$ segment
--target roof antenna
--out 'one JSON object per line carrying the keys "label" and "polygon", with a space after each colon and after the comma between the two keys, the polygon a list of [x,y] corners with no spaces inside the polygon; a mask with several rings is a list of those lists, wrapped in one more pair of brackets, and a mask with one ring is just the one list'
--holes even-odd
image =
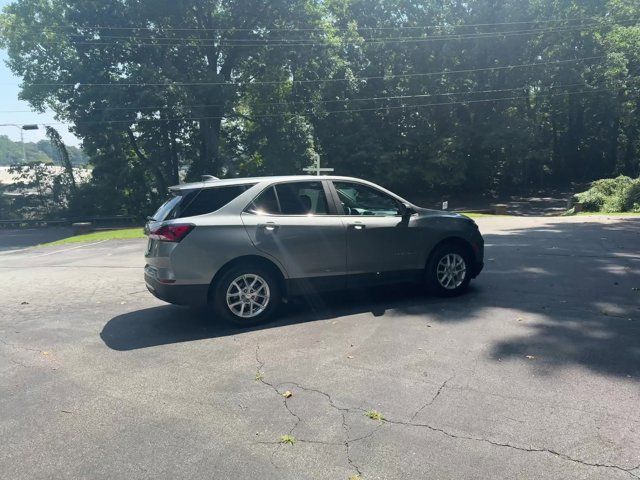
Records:
{"label": "roof antenna", "polygon": [[211,175],[202,175],[201,177],[201,181],[205,182],[209,181],[213,181],[220,180],[219,178]]}

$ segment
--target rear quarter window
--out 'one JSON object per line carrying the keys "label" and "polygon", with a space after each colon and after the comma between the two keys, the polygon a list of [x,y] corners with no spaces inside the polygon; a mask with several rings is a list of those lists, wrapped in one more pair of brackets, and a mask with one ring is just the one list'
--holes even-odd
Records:
{"label": "rear quarter window", "polygon": [[[223,207],[253,186],[253,184],[243,184],[230,186],[214,187],[188,191],[183,195],[174,197],[164,204],[159,210],[154,217],[157,220],[164,220],[195,216],[214,212]],[[163,218],[159,218],[158,214],[162,209],[164,214],[169,206],[171,209]]]}

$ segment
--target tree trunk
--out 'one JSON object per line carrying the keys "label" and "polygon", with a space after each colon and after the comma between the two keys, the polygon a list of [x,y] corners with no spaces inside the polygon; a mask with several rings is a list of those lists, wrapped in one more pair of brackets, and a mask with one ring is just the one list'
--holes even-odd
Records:
{"label": "tree trunk", "polygon": [[556,180],[563,176],[564,166],[563,168],[560,148],[559,135],[557,122],[555,110],[552,107],[551,116],[552,140],[552,154],[553,176]]}
{"label": "tree trunk", "polygon": [[[624,157],[623,173],[631,177],[636,177],[640,172],[640,160],[637,149],[637,144],[639,135],[638,126],[636,122],[632,120],[629,120],[630,123],[626,131],[627,141]],[[636,108],[636,112],[640,112],[640,100],[639,98]]]}
{"label": "tree trunk", "polygon": [[161,119],[163,120],[160,124],[161,137],[164,143],[165,157],[168,161],[164,168],[165,173],[172,184],[179,184],[178,165],[178,161],[172,125],[165,115],[161,114]]}
{"label": "tree trunk", "polygon": [[215,118],[207,118],[200,121],[201,158],[198,167],[193,173],[200,175],[208,174],[216,176],[219,172],[220,167],[219,162],[219,140],[221,128],[221,120],[219,111],[215,111],[215,113],[207,114],[206,117],[217,117]]}
{"label": "tree trunk", "polygon": [[613,117],[611,122],[608,141],[609,145],[608,152],[608,160],[609,168],[605,175],[615,175],[618,171],[618,141],[620,125],[620,106],[623,100],[623,93],[619,92],[617,98],[616,103],[612,113]]}
{"label": "tree trunk", "polygon": [[167,186],[164,176],[160,168],[144,154],[140,150],[132,130],[127,128],[126,132],[132,148],[134,151],[140,162],[154,177],[158,191],[161,195],[166,192]]}
{"label": "tree trunk", "polygon": [[179,173],[179,158],[178,149],[175,140],[176,136],[174,126],[175,125],[171,124],[169,130],[169,136],[170,148],[171,156],[170,154],[171,166],[171,170],[172,180],[174,184],[178,184],[180,182]]}

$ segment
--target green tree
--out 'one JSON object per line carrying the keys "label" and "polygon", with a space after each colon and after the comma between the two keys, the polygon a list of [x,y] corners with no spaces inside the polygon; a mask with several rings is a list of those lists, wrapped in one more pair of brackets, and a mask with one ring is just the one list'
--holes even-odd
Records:
{"label": "green tree", "polygon": [[60,135],[55,128],[48,126],[46,128],[46,133],[52,145],[58,152],[60,162],[64,168],[67,175],[72,195],[74,194],[77,188],[74,176],[73,167],[66,147]]}

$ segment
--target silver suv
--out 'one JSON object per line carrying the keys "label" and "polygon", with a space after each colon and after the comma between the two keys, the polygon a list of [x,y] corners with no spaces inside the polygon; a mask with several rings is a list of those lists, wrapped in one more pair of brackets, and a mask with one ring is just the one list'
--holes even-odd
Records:
{"label": "silver suv", "polygon": [[283,298],[357,286],[409,281],[422,283],[435,294],[447,296],[461,293],[483,268],[483,239],[474,221],[463,215],[419,208],[380,186],[361,179],[333,176],[283,176],[258,178],[214,179],[171,187],[172,196],[158,210],[144,228],[149,238],[146,252],[145,281],[150,292],[162,300],[176,304],[213,307],[219,316],[242,325],[252,325],[273,316]]}

